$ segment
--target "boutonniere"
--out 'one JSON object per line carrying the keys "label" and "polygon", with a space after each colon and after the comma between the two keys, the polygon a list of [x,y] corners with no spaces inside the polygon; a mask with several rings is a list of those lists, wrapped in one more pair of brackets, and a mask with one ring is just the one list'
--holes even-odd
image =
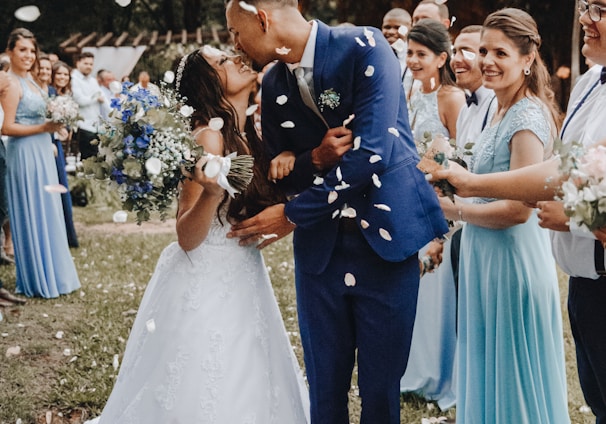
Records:
{"label": "boutonniere", "polygon": [[340,94],[336,92],[331,88],[323,91],[319,96],[319,100],[320,110],[323,111],[325,106],[327,106],[334,110],[334,109],[338,107],[340,103]]}

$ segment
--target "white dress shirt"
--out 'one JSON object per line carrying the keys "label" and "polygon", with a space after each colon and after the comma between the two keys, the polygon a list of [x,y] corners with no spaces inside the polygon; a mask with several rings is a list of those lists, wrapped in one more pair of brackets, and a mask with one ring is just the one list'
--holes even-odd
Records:
{"label": "white dress shirt", "polygon": [[[598,84],[584,101],[581,107],[576,110],[578,105],[599,78],[602,67],[596,65],[589,69],[579,80],[572,91],[567,109],[568,113],[563,125],[563,132],[562,139],[564,143],[575,141],[580,142],[586,147],[606,138],[606,91],[606,84]],[[600,278],[595,269],[594,257],[595,237],[592,233],[571,225],[571,232],[565,232],[551,231],[553,253],[558,264],[564,272],[571,276],[595,279]]]}
{"label": "white dress shirt", "polygon": [[493,91],[482,86],[475,91],[478,102],[477,104],[466,105],[461,108],[456,124],[457,134],[456,141],[457,145],[463,152],[465,144],[474,143],[474,148],[484,127],[489,124],[488,120],[497,106],[497,102]]}
{"label": "white dress shirt", "polygon": [[103,95],[96,78],[92,76],[92,72],[89,76],[85,76],[77,69],[72,72],[72,81],[71,79],[73,98],[79,106],[79,114],[84,120],[79,122],[77,127],[94,133],[98,133],[99,124],[102,116],[106,116],[109,111],[109,106],[107,102],[99,103],[98,98]]}

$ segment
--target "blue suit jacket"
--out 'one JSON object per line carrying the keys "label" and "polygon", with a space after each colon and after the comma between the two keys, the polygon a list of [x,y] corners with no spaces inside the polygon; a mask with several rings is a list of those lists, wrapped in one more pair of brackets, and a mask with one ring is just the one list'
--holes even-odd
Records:
{"label": "blue suit jacket", "polygon": [[[338,229],[338,211],[345,204],[354,209],[362,232],[374,251],[386,261],[401,261],[414,254],[429,241],[446,233],[448,229],[434,191],[416,166],[419,159],[409,126],[404,94],[401,83],[399,63],[381,32],[374,28],[330,28],[319,21],[313,72],[316,102],[323,107],[322,115],[330,127],[339,127],[350,114],[356,115],[349,125],[359,147],[348,151],[337,166],[322,176],[323,182],[314,181],[317,172],[311,163],[311,150],[319,145],[327,130],[326,125],[313,111],[303,104],[295,78],[284,63],[278,63],[264,76],[262,92],[262,128],[264,141],[271,157],[285,150],[293,151],[297,157],[293,173],[281,183],[287,190],[298,195],[286,204],[285,213],[297,226],[294,236],[295,262],[306,273],[319,274],[325,269],[334,247]],[[330,89],[339,95],[338,105],[332,108],[319,98]],[[287,96],[286,103],[276,101],[279,96]]]}

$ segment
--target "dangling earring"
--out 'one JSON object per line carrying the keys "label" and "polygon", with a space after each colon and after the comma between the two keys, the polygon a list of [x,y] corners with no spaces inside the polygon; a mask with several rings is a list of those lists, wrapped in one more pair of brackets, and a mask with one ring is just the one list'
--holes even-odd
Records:
{"label": "dangling earring", "polygon": [[524,71],[524,75],[528,76],[528,74],[529,76],[531,72],[529,68],[525,68]]}

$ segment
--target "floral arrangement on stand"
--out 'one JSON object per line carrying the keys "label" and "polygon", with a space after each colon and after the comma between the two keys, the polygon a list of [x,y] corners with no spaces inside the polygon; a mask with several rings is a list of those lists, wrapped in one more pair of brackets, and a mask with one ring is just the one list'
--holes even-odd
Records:
{"label": "floral arrangement on stand", "polygon": [[[194,111],[182,101],[176,92],[162,83],[159,97],[144,89],[131,91],[132,84],[127,82],[112,88],[117,97],[110,102],[112,110],[99,133],[98,155],[87,159],[83,162],[84,174],[100,180],[109,180],[112,186],[117,188],[124,210],[136,212],[137,224],[150,220],[152,212],[158,212],[161,220],[165,220],[174,199],[177,195],[179,182],[183,179],[182,168],[191,171],[201,156],[209,156],[203,172],[210,178],[218,176],[218,182],[232,196],[245,189],[252,178],[253,157],[246,155],[219,157],[205,153],[202,147],[197,145],[191,135],[188,119]],[[220,131],[223,125],[221,118],[213,118],[209,124],[210,129]]]}
{"label": "floral arrangement on stand", "polygon": [[585,148],[576,142],[559,147],[560,165],[560,171],[565,177],[561,187],[561,197],[566,215],[579,227],[591,231],[606,226],[606,147],[601,145]]}

